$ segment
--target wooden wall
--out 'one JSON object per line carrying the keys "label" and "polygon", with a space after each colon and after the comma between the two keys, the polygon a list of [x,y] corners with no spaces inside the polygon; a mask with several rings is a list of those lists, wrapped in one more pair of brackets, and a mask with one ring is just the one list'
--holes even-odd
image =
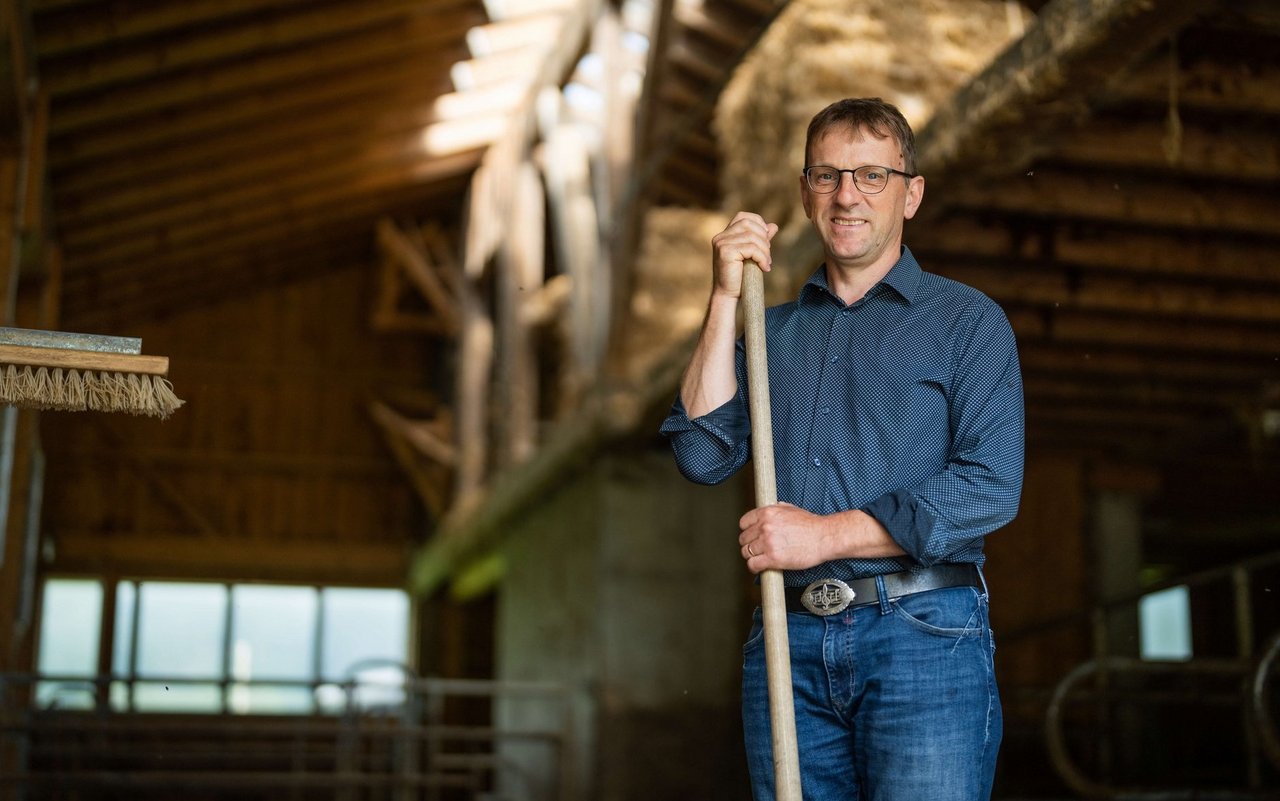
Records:
{"label": "wooden wall", "polygon": [[374,270],[356,265],[119,333],[143,337],[143,352],[169,355],[175,391],[188,403],[167,421],[82,413],[44,413],[42,423],[48,466],[44,525],[44,570],[65,573],[402,584],[409,547],[424,532],[421,509],[367,412],[371,399],[427,405],[433,401],[428,388],[439,348],[422,336],[376,335],[367,326]]}

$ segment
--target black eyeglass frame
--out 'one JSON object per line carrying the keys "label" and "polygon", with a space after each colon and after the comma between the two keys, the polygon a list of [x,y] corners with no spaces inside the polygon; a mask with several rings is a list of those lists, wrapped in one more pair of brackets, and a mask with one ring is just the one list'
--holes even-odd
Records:
{"label": "black eyeglass frame", "polygon": [[[888,181],[882,186],[877,189],[870,190],[864,189],[858,178],[857,172],[869,169],[879,170],[892,175],[900,175],[908,179],[916,178],[919,174],[914,174],[881,165],[863,165],[857,168],[849,169],[841,169],[828,165],[810,165],[802,168],[802,174],[810,190],[819,194],[829,194],[838,190],[843,178],[844,173],[850,174],[856,188],[864,194],[880,194],[888,185]],[[840,178],[830,188],[825,190],[816,188],[810,176],[810,170],[821,169],[840,174]]]}

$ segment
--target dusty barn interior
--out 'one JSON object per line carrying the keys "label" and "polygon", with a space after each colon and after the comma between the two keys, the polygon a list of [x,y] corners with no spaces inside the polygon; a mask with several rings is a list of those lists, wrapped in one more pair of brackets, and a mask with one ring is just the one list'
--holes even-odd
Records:
{"label": "dusty barn interior", "polygon": [[163,356],[181,407],[166,418],[5,405],[0,439],[0,799],[402,799],[554,801],[748,798],[736,703],[740,647],[758,591],[736,554],[735,522],[753,498],[748,474],[711,489],[684,482],[658,433],[702,315],[711,237],[737,209],[757,209],[781,223],[767,293],[787,300],[821,257],[795,196],[807,118],[838,97],[875,94],[900,105],[917,130],[927,200],[905,237],[925,268],[979,287],[1004,307],[1018,335],[1027,409],[1027,477],[1019,518],[986,542],[1006,727],[996,798],[1280,798],[1280,8],[1265,0],[182,0],[2,0],[0,218],[6,327],[140,341],[142,355]]}

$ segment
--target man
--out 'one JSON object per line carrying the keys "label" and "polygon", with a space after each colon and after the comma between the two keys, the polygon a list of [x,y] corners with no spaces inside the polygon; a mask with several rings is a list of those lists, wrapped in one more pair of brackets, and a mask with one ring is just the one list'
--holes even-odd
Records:
{"label": "man", "polygon": [[[766,323],[779,504],[748,511],[740,520],[739,550],[750,571],[784,570],[802,786],[805,801],[970,801],[989,798],[1002,727],[983,574],[983,537],[1011,520],[1017,511],[1023,468],[1023,413],[1021,379],[1013,334],[1003,311],[979,291],[922,270],[902,241],[904,223],[921,207],[925,181],[915,173],[914,134],[896,107],[875,98],[840,100],[816,115],[809,126],[800,192],[803,208],[823,244],[825,260],[792,302],[767,310]],[[750,458],[750,441],[744,352],[736,337],[736,316],[745,261],[770,270],[770,244],[778,226],[744,211],[713,239],[713,286],[702,331],[670,417],[662,425],[686,478],[712,484],[729,477]],[[758,609],[744,650],[743,715],[749,766],[755,801],[773,800],[774,784],[763,640]]]}

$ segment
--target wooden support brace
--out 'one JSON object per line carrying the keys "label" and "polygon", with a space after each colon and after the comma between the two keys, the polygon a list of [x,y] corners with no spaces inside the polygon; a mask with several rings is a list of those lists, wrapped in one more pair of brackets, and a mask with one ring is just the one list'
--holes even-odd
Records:
{"label": "wooden support brace", "polygon": [[439,429],[452,429],[452,422],[446,410],[444,417],[434,421],[411,422],[382,402],[374,401],[369,406],[370,415],[383,432],[386,440],[400,466],[407,474],[415,492],[434,516],[442,515],[448,507],[447,481],[441,480],[441,476],[430,469],[422,460],[424,456],[441,466],[452,467],[457,461],[457,452],[440,433]]}
{"label": "wooden support brace", "polygon": [[418,247],[389,219],[381,219],[377,226],[377,238],[379,245],[391,258],[392,262],[413,284],[438,318],[445,332],[453,336],[460,330],[460,316],[456,306],[456,301],[451,292],[439,275],[440,268],[429,260],[429,255]]}

